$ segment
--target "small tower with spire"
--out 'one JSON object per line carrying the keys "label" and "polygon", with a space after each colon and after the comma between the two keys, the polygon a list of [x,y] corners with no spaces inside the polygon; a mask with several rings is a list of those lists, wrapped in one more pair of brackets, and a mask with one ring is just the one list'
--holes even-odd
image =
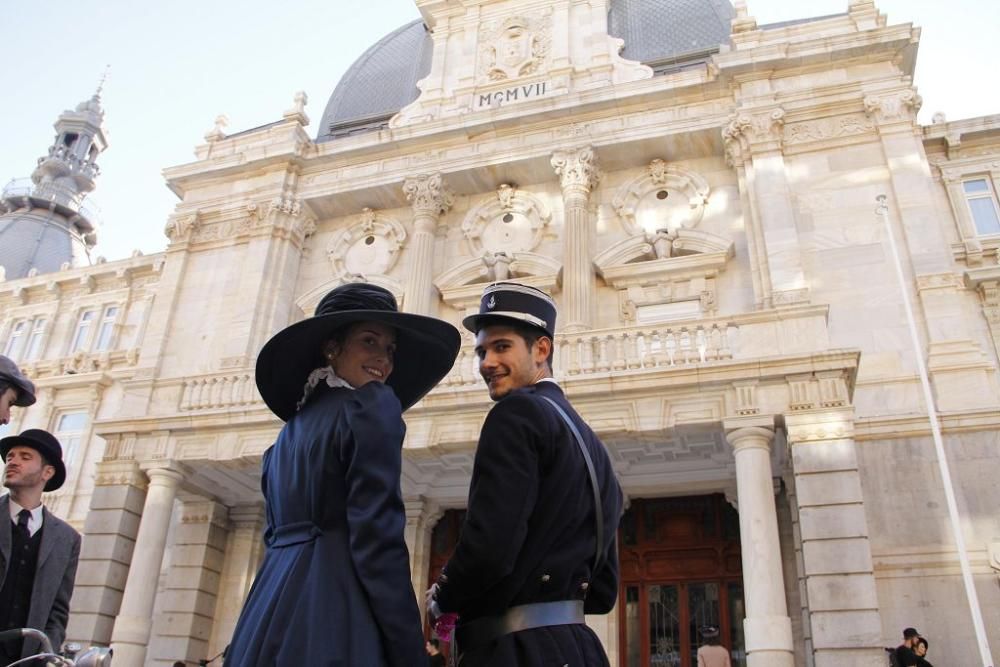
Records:
{"label": "small tower with spire", "polygon": [[61,114],[54,124],[55,139],[45,155],[39,159],[30,179],[15,179],[4,188],[0,202],[0,266],[4,267],[7,280],[23,277],[31,272],[44,273],[55,271],[68,262],[71,267],[90,264],[91,251],[96,243],[97,209],[86,197],[94,190],[96,179],[100,172],[97,161],[108,145],[101,97],[106,72],[93,96]]}

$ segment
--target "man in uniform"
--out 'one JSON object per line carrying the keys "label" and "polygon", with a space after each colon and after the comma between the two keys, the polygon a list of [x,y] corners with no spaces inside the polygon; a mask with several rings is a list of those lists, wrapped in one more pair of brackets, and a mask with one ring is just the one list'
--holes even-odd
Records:
{"label": "man in uniform", "polygon": [[463,324],[476,335],[476,354],[491,398],[496,402],[485,420],[476,451],[466,516],[456,550],[428,594],[428,608],[433,618],[444,613],[459,614],[455,637],[462,667],[606,666],[609,662],[599,639],[584,623],[584,614],[605,614],[613,608],[618,588],[617,528],[622,512],[622,494],[603,444],[570,405],[552,375],[551,363],[556,314],[554,301],[542,291],[515,283],[497,283],[484,290],[479,314],[466,318]]}

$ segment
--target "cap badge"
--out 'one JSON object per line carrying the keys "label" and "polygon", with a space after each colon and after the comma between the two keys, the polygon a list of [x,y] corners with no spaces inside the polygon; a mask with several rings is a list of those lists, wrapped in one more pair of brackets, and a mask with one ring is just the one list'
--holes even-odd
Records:
{"label": "cap badge", "polygon": [[488,302],[487,303],[487,309],[491,309],[495,308],[496,304],[495,296],[491,296]]}

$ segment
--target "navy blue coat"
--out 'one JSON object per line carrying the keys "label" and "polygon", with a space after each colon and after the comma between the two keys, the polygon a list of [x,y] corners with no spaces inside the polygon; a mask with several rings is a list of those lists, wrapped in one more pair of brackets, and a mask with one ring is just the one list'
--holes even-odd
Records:
{"label": "navy blue coat", "polygon": [[[618,590],[619,573],[616,534],[622,511],[622,496],[605,447],[572,408],[557,385],[547,381],[509,393],[492,408],[485,421],[476,452],[466,517],[457,545],[438,582],[437,603],[443,612],[458,612],[461,623],[502,613],[509,607],[531,603],[584,599],[586,614],[606,614],[613,608]],[[486,646],[463,652],[461,667],[497,666],[547,667],[608,665],[607,658],[597,636],[584,625],[571,625],[533,629],[508,635]],[[546,396],[558,403],[578,427],[593,460],[602,496],[605,556],[599,571],[592,571],[596,544],[594,504],[586,465],[574,437],[555,409],[540,397]]]}
{"label": "navy blue coat", "polygon": [[319,388],[308,404],[284,426],[273,446],[264,454],[262,484],[266,510],[266,555],[237,624],[225,663],[227,667],[373,666],[410,667],[426,663],[422,625],[410,576],[408,551],[404,541],[405,512],[400,489],[401,449],[404,430],[399,402],[389,387],[372,381],[357,390]]}

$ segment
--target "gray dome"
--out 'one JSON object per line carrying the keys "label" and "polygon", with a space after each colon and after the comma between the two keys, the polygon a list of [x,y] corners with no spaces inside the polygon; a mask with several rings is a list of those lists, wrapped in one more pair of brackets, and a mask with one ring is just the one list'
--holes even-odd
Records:
{"label": "gray dome", "polygon": [[[346,72],[331,95],[322,118],[317,141],[324,141],[385,126],[389,118],[419,96],[417,82],[430,72],[433,43],[422,21],[416,20],[392,32],[368,49]],[[623,57],[640,61],[659,71],[701,59],[728,41],[733,8],[728,0],[610,0],[609,33],[625,41]]]}
{"label": "gray dome", "polygon": [[82,237],[68,228],[66,219],[57,212],[38,208],[17,210],[0,216],[0,266],[4,266],[6,279],[11,280],[26,277],[31,269],[37,269],[37,273],[48,273],[57,271],[67,262],[74,266],[88,263],[88,249]]}

